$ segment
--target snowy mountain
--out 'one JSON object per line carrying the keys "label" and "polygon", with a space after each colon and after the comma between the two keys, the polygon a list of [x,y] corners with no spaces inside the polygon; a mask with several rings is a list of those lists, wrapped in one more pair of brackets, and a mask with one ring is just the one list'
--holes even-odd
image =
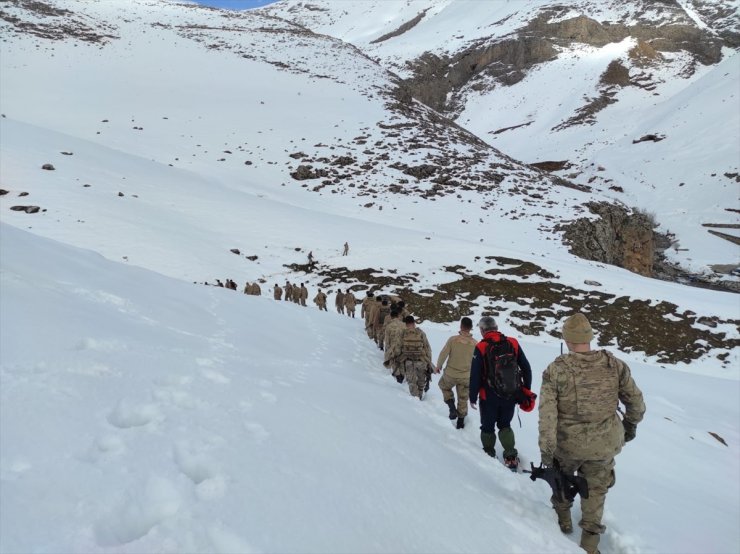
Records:
{"label": "snowy mountain", "polygon": [[737,1],[604,2],[535,0],[516,2],[478,2],[474,0],[357,1],[349,2],[286,0],[264,9],[314,30],[344,39],[404,78],[403,85],[412,96],[454,118],[460,125],[515,158],[556,173],[598,193],[600,197],[655,213],[661,231],[671,235],[675,244],[664,253],[670,260],[695,271],[724,273],[738,265],[738,240],[738,225],[737,198],[739,133],[737,48],[740,44],[740,24]]}
{"label": "snowy mountain", "polygon": [[[562,319],[580,309],[593,321],[598,343],[624,356],[645,392],[649,416],[618,460],[618,486],[608,495],[604,552],[733,552],[739,543],[740,308],[737,294],[698,288],[639,274],[647,265],[637,244],[653,244],[634,220],[650,220],[631,208],[650,210],[678,242],[664,254],[713,283],[733,284],[708,270],[710,264],[737,267],[738,245],[701,230],[700,223],[731,226],[709,228],[733,237],[730,184],[722,172],[738,172],[729,155],[739,117],[729,107],[738,91],[733,18],[718,3],[682,2],[687,19],[676,10],[589,6],[589,18],[681,17],[720,59],[659,50],[664,59],[650,72],[663,75],[648,105],[645,89],[626,85],[595,115],[595,123],[548,131],[583,105],[582,99],[614,59],[622,59],[632,80],[631,49],[641,44],[628,37],[602,45],[557,44],[557,58],[528,67],[519,82],[476,89],[474,81],[445,95],[445,103],[435,108],[416,99],[414,66],[426,53],[454,58],[475,42],[515,35],[542,15],[549,2],[282,2],[262,10],[235,13],[168,1],[9,0],[0,4],[0,552],[577,552],[576,544],[559,534],[550,510],[546,486],[512,474],[479,452],[477,425],[473,420],[462,433],[450,428],[436,385],[425,402],[414,402],[386,374],[358,321],[272,300],[268,290],[275,283],[306,282],[312,294],[351,286],[360,297],[369,288],[403,295],[429,335],[435,356],[463,314],[496,316],[505,332],[520,337],[532,362],[538,390],[541,371],[559,352]],[[536,419],[524,413],[516,431],[524,461],[538,461]],[[588,260],[572,250],[601,244],[636,271]],[[265,298],[207,286],[216,280],[260,281]],[[488,131],[532,113],[532,124],[490,136]],[[570,160],[573,169],[549,172],[531,162]],[[381,40],[426,10],[415,26]],[[570,20],[570,10],[546,20],[544,26]],[[715,171],[728,182],[692,179]],[[553,112],[545,97],[569,99]],[[667,138],[631,143],[651,132]],[[665,184],[680,174],[679,190]],[[480,532],[482,520],[496,540]],[[343,242],[350,244],[349,256],[341,256]]]}
{"label": "snowy mountain", "polygon": [[[591,313],[604,345],[613,344],[663,363],[701,363],[710,372],[724,372],[734,361],[738,338],[735,296],[696,291],[640,277],[574,256],[562,241],[568,221],[592,218],[584,204],[599,206],[609,198],[597,191],[520,164],[402,92],[397,77],[348,44],[259,11],[238,13],[157,1],[46,4],[16,0],[3,8],[2,107],[2,218],[14,225],[181,279],[214,282],[215,277],[271,283],[286,276],[327,287],[380,285],[401,288],[424,320],[450,321],[477,309],[502,314],[523,333],[545,338],[557,332],[560,319],[577,308]],[[632,242],[653,242],[625,224],[625,230],[586,230],[578,235],[598,244],[618,244],[621,257],[632,253]],[[309,273],[304,261],[312,250],[320,265]],[[348,259],[337,256],[346,239],[355,253]],[[652,264],[636,255],[636,268]]]}

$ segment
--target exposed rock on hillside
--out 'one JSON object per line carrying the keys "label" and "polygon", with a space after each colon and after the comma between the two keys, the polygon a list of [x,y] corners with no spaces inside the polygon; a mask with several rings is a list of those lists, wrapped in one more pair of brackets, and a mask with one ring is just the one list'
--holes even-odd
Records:
{"label": "exposed rock on hillside", "polygon": [[[427,53],[408,65],[415,76],[404,81],[403,85],[413,97],[437,110],[457,112],[462,108],[459,94],[468,85],[474,90],[481,90],[496,84],[511,85],[521,81],[532,66],[552,60],[558,56],[558,49],[579,43],[600,47],[632,37],[639,42],[630,55],[642,65],[658,61],[662,52],[687,51],[696,62],[706,65],[715,64],[722,59],[722,47],[726,42],[708,31],[685,23],[670,23],[663,25],[644,23],[631,24],[600,22],[584,15],[553,22],[552,18],[560,16],[562,10],[546,9],[527,25],[512,36],[476,40],[463,51],[447,56]],[[631,81],[625,67],[622,72],[614,72],[614,83],[607,77],[608,84],[628,85]]]}
{"label": "exposed rock on hillside", "polygon": [[621,205],[606,203],[588,203],[587,207],[598,219],[582,218],[565,227],[564,239],[570,246],[571,252],[583,258],[619,266],[648,277],[653,276],[653,267],[655,259],[655,243],[654,230],[656,223],[650,215],[639,212],[631,212]]}

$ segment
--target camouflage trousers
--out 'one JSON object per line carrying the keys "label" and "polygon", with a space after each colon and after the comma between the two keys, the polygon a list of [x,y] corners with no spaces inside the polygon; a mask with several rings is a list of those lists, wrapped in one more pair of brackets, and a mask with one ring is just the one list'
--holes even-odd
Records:
{"label": "camouflage trousers", "polygon": [[341,305],[336,306],[337,312],[340,314],[344,314],[344,305],[340,304]]}
{"label": "camouflage trousers", "polygon": [[374,326],[374,339],[377,345],[382,349],[384,346],[384,330],[382,325],[380,326]]}
{"label": "camouflage trousers", "polygon": [[462,378],[449,376],[447,372],[444,372],[438,383],[439,388],[442,390],[444,402],[454,400],[455,396],[452,389],[456,387],[457,397],[457,407],[458,417],[466,417],[468,411],[469,391],[469,377]]}
{"label": "camouflage trousers", "polygon": [[346,311],[347,315],[353,318],[355,318],[355,308],[353,307],[346,307]]}
{"label": "camouflage trousers", "polygon": [[365,329],[367,334],[370,339],[374,339],[374,332],[373,325],[369,320],[369,318],[366,314],[365,319]]}
{"label": "camouflage trousers", "polygon": [[404,363],[404,374],[409,386],[410,394],[421,399],[425,390],[428,390],[428,380],[427,365],[424,361],[406,360]]}
{"label": "camouflage trousers", "polygon": [[[589,499],[581,498],[581,504],[582,518],[578,525],[585,531],[597,535],[605,533],[606,527],[601,523],[604,509],[605,498],[608,490],[615,484],[614,459],[603,461],[587,461],[559,460],[563,471],[570,474],[576,472],[587,480],[589,491]],[[562,512],[569,511],[572,506],[573,502],[558,503],[551,497],[551,502],[556,512]]]}

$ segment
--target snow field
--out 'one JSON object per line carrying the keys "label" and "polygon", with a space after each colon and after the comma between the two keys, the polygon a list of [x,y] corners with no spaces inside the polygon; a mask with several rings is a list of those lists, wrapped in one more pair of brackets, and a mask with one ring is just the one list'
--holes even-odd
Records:
{"label": "snow field", "polygon": [[[0,231],[2,251],[1,477],[2,552],[397,552],[508,551],[577,552],[576,544],[559,533],[549,503],[547,486],[514,474],[481,453],[474,410],[461,433],[451,427],[435,381],[423,403],[412,398],[381,368],[382,355],[365,336],[361,321],[217,288],[197,287],[105,259],[3,225]],[[617,485],[607,497],[605,552],[730,552],[737,543],[738,383],[632,363],[635,378],[645,394],[649,412],[635,439],[617,459]],[[521,415],[523,427],[514,426],[523,463],[538,461],[536,413]],[[537,390],[542,369],[557,353],[558,344],[531,344],[524,338],[524,348],[533,365]],[[435,356],[454,327],[425,324]],[[720,445],[707,431],[718,433],[730,446]],[[714,409],[721,389],[723,410]]]}

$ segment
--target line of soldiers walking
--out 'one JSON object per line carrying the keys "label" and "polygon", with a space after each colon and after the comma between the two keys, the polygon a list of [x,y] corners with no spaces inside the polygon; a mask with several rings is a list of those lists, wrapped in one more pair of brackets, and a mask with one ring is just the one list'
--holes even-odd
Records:
{"label": "line of soldiers walking", "polygon": [[[588,483],[588,494],[581,497],[581,548],[590,554],[598,554],[599,536],[606,531],[602,521],[606,493],[615,484],[614,459],[626,442],[635,439],[637,424],[644,418],[645,406],[642,393],[633,380],[628,365],[606,350],[592,350],[593,331],[587,318],[580,312],[564,321],[562,335],[569,352],[558,357],[543,371],[539,413],[539,444],[542,467],[556,469],[566,475],[578,474]],[[473,322],[468,316],[461,319],[459,332],[448,339],[438,357],[436,367],[431,364],[432,352],[427,338],[400,298],[368,292],[361,305],[366,333],[384,353],[383,364],[399,382],[407,381],[411,395],[420,399],[429,388],[432,373],[442,373],[438,385],[457,429],[463,429],[469,406],[476,411],[480,405],[480,440],[485,454],[495,458],[496,432],[503,451],[503,463],[515,472],[520,461],[511,424],[517,406],[526,412],[534,410],[536,395],[531,392],[532,370],[519,341],[500,333],[494,317],[483,316],[478,325],[482,340],[478,341],[472,336]],[[518,392],[510,397],[500,394],[498,367],[491,351],[506,352],[515,362]],[[572,534],[571,510],[574,498],[553,495],[551,501],[561,532]],[[618,414],[620,401],[625,407],[622,419]]]}
{"label": "line of soldiers walking", "polygon": [[[503,450],[503,463],[515,472],[520,462],[511,423],[517,407],[528,413],[533,410],[537,396],[531,392],[532,370],[520,343],[500,332],[494,318],[486,315],[479,320],[478,327],[482,340],[478,341],[472,336],[473,322],[468,316],[461,319],[459,332],[447,340],[433,366],[430,342],[400,297],[369,292],[360,305],[366,333],[384,353],[383,363],[399,384],[406,381],[411,395],[422,400],[431,383],[433,373],[442,374],[438,384],[456,429],[464,429],[469,407],[480,412],[480,438],[483,451],[495,459],[497,437]],[[583,477],[588,485],[588,495],[581,497],[581,546],[588,554],[598,554],[599,536],[606,531],[602,519],[606,494],[615,482],[614,459],[626,442],[635,439],[637,425],[644,418],[645,406],[642,393],[633,380],[628,365],[606,350],[592,350],[593,331],[587,318],[580,312],[564,321],[561,334],[569,352],[558,357],[543,371],[539,411],[539,446],[542,466]],[[498,370],[492,350],[508,351],[517,369],[517,395],[502,395],[495,377]],[[566,534],[572,533],[571,508],[574,500],[553,495],[551,500],[561,531]],[[292,284],[288,281],[283,289],[275,283],[273,297],[306,306],[308,291],[304,284]],[[357,300],[351,290],[339,290],[335,298],[336,311],[354,318]],[[326,312],[327,296],[320,289],[313,301]],[[261,295],[259,285],[246,283],[245,294]],[[236,283],[228,279],[226,287],[236,290]],[[625,407],[622,419],[618,414],[620,401]]]}

